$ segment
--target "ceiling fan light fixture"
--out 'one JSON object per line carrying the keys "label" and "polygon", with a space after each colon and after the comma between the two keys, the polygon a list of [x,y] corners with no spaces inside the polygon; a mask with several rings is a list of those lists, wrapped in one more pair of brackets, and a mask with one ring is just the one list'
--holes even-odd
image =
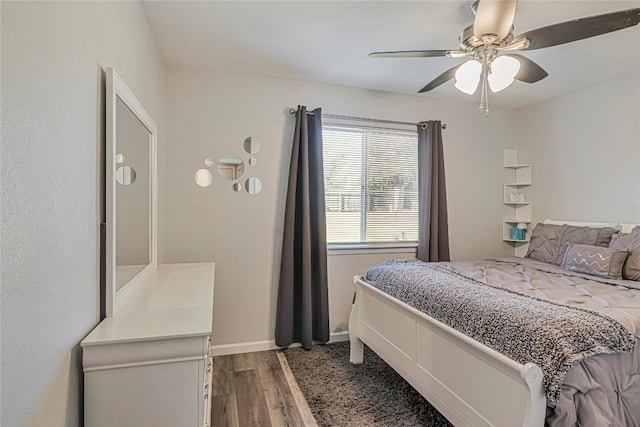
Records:
{"label": "ceiling fan light fixture", "polygon": [[473,59],[466,62],[461,66],[458,69],[455,74],[456,81],[455,86],[458,90],[470,95],[474,94],[478,86],[482,69],[481,63],[477,60]]}
{"label": "ceiling fan light fixture", "polygon": [[519,72],[521,65],[517,59],[509,56],[499,56],[492,61],[491,66],[491,71],[488,75],[488,83],[493,93],[498,92],[504,89],[513,83],[515,77]]}

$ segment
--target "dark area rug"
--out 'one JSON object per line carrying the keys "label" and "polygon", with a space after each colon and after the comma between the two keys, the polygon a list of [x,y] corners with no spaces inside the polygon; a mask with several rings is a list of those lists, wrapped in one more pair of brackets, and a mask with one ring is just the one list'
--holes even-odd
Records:
{"label": "dark area rug", "polygon": [[438,427],[452,425],[400,376],[372,351],[365,346],[364,364],[354,365],[349,362],[349,342],[342,342],[334,344],[314,346],[312,350],[305,350],[301,348],[292,348],[284,350],[284,354],[298,384],[319,426],[430,426]]}

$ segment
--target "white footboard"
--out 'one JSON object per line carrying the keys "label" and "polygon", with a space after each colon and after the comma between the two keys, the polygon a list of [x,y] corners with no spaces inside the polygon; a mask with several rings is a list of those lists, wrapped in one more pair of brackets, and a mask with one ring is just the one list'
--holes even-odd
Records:
{"label": "white footboard", "polygon": [[531,426],[540,427],[544,425],[546,403],[542,383],[543,375],[541,369],[533,364],[522,365],[369,285],[356,276],[354,282],[356,289],[356,298],[349,321],[352,363],[361,363],[363,359],[363,343],[370,347],[455,425],[488,426]]}

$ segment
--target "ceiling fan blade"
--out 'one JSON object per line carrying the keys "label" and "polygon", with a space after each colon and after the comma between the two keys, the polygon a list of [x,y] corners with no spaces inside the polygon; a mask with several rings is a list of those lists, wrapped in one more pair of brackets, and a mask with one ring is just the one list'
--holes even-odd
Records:
{"label": "ceiling fan blade", "polygon": [[483,40],[483,36],[490,35],[494,35],[495,39],[490,41],[498,43],[507,37],[511,30],[515,14],[517,0],[480,0],[478,4],[473,27],[474,29],[474,34],[479,40]]}
{"label": "ceiling fan blade", "polygon": [[370,57],[375,58],[406,58],[429,57],[446,57],[449,51],[447,50],[422,50],[418,51],[400,51],[378,52],[374,52],[369,54]]}
{"label": "ceiling fan blade", "polygon": [[441,50],[420,50],[416,51],[400,51],[378,52],[369,53],[369,57],[376,58],[407,58],[430,57],[446,57],[448,56],[464,54],[464,55],[471,54],[463,51]]}
{"label": "ceiling fan blade", "polygon": [[459,64],[447,70],[434,79],[424,87],[417,93],[423,93],[432,90],[450,80],[454,78],[457,70],[462,64]]}
{"label": "ceiling fan blade", "polygon": [[548,73],[541,67],[536,63],[528,58],[521,55],[515,54],[504,55],[509,56],[517,59],[520,63],[520,69],[514,78],[517,80],[522,81],[528,83],[534,83],[539,81],[547,77]]}
{"label": "ceiling fan blade", "polygon": [[512,41],[512,45],[525,39],[529,41],[529,46],[520,48],[523,50],[532,50],[559,45],[592,37],[616,31],[637,25],[640,21],[640,8],[635,8],[626,10],[583,18],[556,24],[532,30],[520,35]]}

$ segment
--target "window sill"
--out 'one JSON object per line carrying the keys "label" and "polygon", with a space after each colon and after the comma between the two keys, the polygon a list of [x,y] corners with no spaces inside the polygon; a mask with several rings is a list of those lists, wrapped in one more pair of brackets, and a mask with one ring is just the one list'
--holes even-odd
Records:
{"label": "window sill", "polygon": [[392,243],[381,243],[359,244],[327,244],[328,256],[352,255],[378,253],[414,253],[417,249],[417,242],[396,242]]}

